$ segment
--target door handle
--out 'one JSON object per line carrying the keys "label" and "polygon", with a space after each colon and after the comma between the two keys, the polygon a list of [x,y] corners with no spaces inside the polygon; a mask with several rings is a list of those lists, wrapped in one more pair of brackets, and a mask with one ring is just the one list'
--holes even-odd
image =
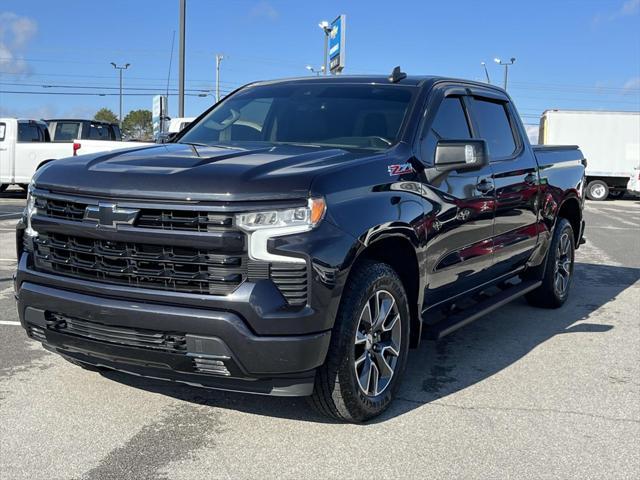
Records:
{"label": "door handle", "polygon": [[7,148],[0,148],[0,151],[7,151]]}
{"label": "door handle", "polygon": [[476,189],[480,192],[483,193],[487,193],[493,190],[494,186],[492,182],[485,179],[484,179],[476,185]]}
{"label": "door handle", "polygon": [[531,185],[532,185],[536,184],[537,178],[536,174],[530,173],[524,177],[524,183]]}

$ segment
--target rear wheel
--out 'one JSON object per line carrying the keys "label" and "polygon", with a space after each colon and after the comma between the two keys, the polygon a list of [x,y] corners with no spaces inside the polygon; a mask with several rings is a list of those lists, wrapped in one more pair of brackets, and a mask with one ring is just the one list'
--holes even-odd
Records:
{"label": "rear wheel", "polygon": [[547,255],[545,270],[541,286],[527,294],[526,298],[530,305],[547,308],[557,308],[563,305],[568,297],[573,274],[575,251],[573,230],[569,221],[563,218],[559,218]]}
{"label": "rear wheel", "polygon": [[609,193],[609,187],[604,181],[600,180],[592,180],[587,186],[586,192],[586,196],[591,200],[598,201],[603,201],[608,197]]}
{"label": "rear wheel", "polygon": [[4,192],[5,191],[6,191],[9,186],[9,184],[0,184],[0,193]]}
{"label": "rear wheel", "polygon": [[619,199],[623,197],[626,192],[625,190],[612,190],[614,191],[610,191],[608,197],[612,199]]}
{"label": "rear wheel", "polygon": [[309,400],[312,406],[321,413],[333,418],[355,422],[361,422],[381,414],[390,404],[396,392],[405,367],[409,343],[409,311],[407,297],[397,273],[387,264],[366,261],[356,266],[345,289],[336,321],[326,362],[317,373],[314,392]]}

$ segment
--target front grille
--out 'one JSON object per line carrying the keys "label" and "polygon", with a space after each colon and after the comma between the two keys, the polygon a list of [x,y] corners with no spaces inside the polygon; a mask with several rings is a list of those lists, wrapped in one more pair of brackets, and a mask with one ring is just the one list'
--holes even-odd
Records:
{"label": "front grille", "polygon": [[307,298],[307,271],[306,264],[273,263],[270,269],[270,276],[272,280],[281,292],[290,305],[301,305],[306,304]]}
{"label": "front grille", "polygon": [[[142,206],[132,226],[139,228],[174,231],[181,231],[204,232],[225,230],[233,227],[233,215],[206,211],[164,208],[146,208]],[[38,197],[36,203],[39,215],[58,219],[82,222],[88,205],[97,205],[97,202],[90,203],[73,199]]]}
{"label": "front grille", "polygon": [[114,327],[100,323],[92,322],[55,313],[47,312],[47,328],[62,333],[108,343],[123,345],[133,347],[153,349],[173,353],[186,353],[185,333],[172,333],[143,329],[136,329],[124,327]]}
{"label": "front grille", "polygon": [[199,249],[173,246],[111,241],[50,233],[41,233],[34,242],[34,256],[36,269],[73,277],[144,288],[149,288],[184,292],[189,293],[222,295],[232,292],[246,277],[246,259],[244,255],[222,255]]}

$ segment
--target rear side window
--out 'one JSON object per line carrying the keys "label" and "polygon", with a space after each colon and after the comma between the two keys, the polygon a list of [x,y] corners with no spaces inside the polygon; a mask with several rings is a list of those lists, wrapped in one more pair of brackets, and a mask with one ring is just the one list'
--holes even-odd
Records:
{"label": "rear side window", "polygon": [[6,129],[6,124],[4,123],[0,123],[0,141],[4,141]]}
{"label": "rear side window", "polygon": [[513,131],[506,108],[504,103],[490,101],[475,98],[472,103],[473,113],[479,132],[479,138],[486,140],[490,156],[494,159],[508,157],[514,154],[517,147]]}
{"label": "rear side window", "polygon": [[36,123],[30,122],[18,122],[18,142],[43,142],[48,141],[48,134],[45,134],[46,128],[43,127]]}
{"label": "rear side window", "polygon": [[63,142],[68,141],[72,141],[78,138],[78,136],[80,125],[78,122],[57,122],[54,135],[54,140]]}

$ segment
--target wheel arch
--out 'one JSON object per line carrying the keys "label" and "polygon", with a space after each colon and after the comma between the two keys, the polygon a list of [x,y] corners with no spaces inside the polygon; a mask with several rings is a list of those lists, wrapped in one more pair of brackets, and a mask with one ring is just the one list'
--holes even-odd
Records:
{"label": "wheel arch", "polygon": [[554,230],[560,218],[564,218],[568,220],[572,227],[574,235],[574,240],[576,247],[579,243],[581,234],[582,222],[582,210],[579,198],[571,196],[563,200],[558,210],[555,221]]}
{"label": "wheel arch", "polygon": [[409,302],[410,318],[410,347],[418,346],[421,335],[422,324],[420,314],[420,308],[424,287],[420,272],[416,243],[417,239],[411,239],[408,235],[395,232],[378,236],[373,240],[363,245],[357,253],[351,267],[349,277],[359,262],[367,260],[385,263],[392,267],[402,281]]}

